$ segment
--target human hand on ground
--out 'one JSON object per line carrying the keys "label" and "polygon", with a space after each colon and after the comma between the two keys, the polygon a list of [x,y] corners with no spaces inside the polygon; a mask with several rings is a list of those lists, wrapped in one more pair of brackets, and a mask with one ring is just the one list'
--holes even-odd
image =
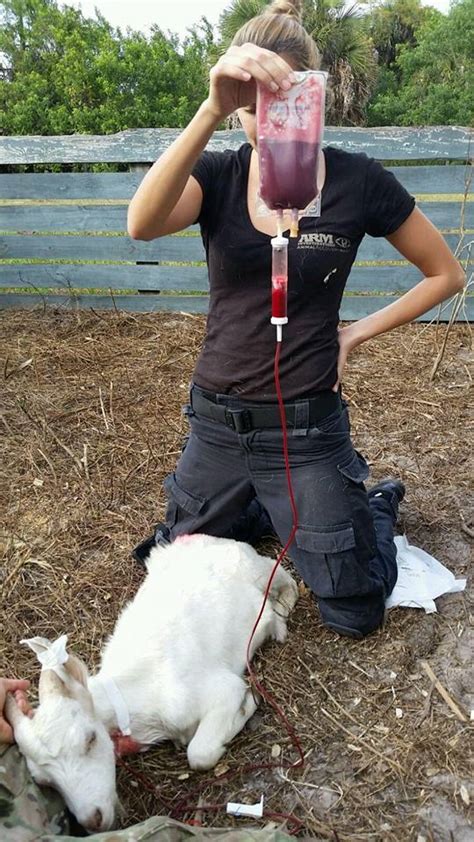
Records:
{"label": "human hand on ground", "polygon": [[31,683],[27,680],[11,679],[0,678],[0,743],[14,743],[14,738],[13,731],[10,725],[7,721],[4,715],[5,701],[8,693],[14,694],[16,702],[24,714],[29,715],[31,709],[25,693]]}
{"label": "human hand on ground", "polygon": [[274,92],[280,90],[289,90],[296,78],[290,65],[276,53],[253,44],[248,43],[241,46],[231,46],[210,71],[210,89],[207,103],[216,116],[222,120],[237,109],[255,104],[256,100],[256,81],[261,82]]}

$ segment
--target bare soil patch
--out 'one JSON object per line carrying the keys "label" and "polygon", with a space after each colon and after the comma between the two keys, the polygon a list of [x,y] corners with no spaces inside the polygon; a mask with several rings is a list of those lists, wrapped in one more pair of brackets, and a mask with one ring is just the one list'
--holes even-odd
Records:
{"label": "bare soil patch", "polygon": [[[130,558],[130,549],[148,534],[165,509],[161,481],[175,466],[187,428],[181,412],[204,331],[204,317],[173,313],[148,315],[9,311],[0,314],[4,351],[2,413],[2,530],[0,674],[30,677],[36,686],[39,672],[30,652],[18,645],[20,638],[36,634],[52,637],[67,631],[72,648],[94,669],[104,637],[112,630],[120,609],[134,594],[144,574]],[[155,813],[166,813],[170,803],[190,803],[188,819],[200,795],[204,804],[220,805],[229,800],[257,801],[263,791],[269,812],[292,813],[302,820],[305,836],[342,842],[362,840],[421,840],[465,842],[474,838],[468,817],[474,789],[469,779],[469,723],[459,721],[431,684],[419,661],[425,658],[451,696],[467,715],[474,706],[472,584],[467,592],[438,600],[439,614],[428,616],[418,610],[396,609],[389,613],[385,627],[361,643],[341,638],[323,628],[310,594],[305,589],[289,624],[288,643],[268,646],[257,661],[258,672],[298,732],[307,757],[301,770],[248,770],[249,765],[271,762],[274,753],[290,763],[297,757],[286,732],[271,709],[263,705],[244,732],[236,738],[215,775],[189,772],[184,753],[167,744],[133,760],[118,772],[125,826]],[[451,331],[444,359],[434,382],[428,380],[433,360],[446,328],[413,325],[367,344],[351,357],[345,377],[345,394],[350,403],[354,441],[372,465],[372,481],[391,474],[402,477],[408,486],[399,529],[462,577],[467,574],[472,551],[472,431],[469,427],[468,403],[473,355],[469,327],[458,325]],[[219,808],[202,814],[206,826],[239,825]],[[158,787],[156,795],[146,789],[136,772]]]}

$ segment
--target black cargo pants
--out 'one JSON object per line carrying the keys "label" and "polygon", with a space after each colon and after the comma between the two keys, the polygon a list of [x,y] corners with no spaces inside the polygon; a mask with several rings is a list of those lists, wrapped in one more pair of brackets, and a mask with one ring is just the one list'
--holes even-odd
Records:
{"label": "black cargo pants", "polygon": [[[385,598],[391,593],[397,578],[396,555],[393,533],[396,511],[385,497],[368,498],[364,483],[368,475],[368,465],[352,444],[346,403],[314,425],[309,425],[304,401],[299,401],[294,426],[288,429],[288,443],[292,482],[298,514],[298,530],[288,552],[299,574],[316,596],[323,622],[340,633],[360,638],[375,629],[383,622]],[[201,532],[222,537],[232,535],[232,526],[256,496],[267,512],[281,543],[285,545],[292,527],[292,520],[282,448],[282,432],[278,429],[254,429],[240,434],[224,424],[199,416],[190,405],[184,409],[189,418],[190,436],[174,472],[164,480],[168,500],[166,520],[172,541],[180,534]],[[234,409],[253,405],[230,396],[216,395],[216,401]]]}

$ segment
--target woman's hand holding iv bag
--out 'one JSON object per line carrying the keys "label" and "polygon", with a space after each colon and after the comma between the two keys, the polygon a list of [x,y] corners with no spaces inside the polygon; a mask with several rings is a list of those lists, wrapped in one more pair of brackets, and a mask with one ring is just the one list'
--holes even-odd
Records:
{"label": "woman's hand holding iv bag", "polygon": [[231,46],[210,71],[210,88],[206,106],[219,118],[223,119],[238,109],[256,104],[256,82],[261,83],[271,91],[289,90],[296,80],[293,70],[287,62],[272,51],[248,43],[241,46]]}

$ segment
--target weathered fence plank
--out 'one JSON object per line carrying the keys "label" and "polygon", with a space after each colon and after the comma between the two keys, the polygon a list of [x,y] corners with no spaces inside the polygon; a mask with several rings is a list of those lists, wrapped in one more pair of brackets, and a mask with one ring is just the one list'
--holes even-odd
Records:
{"label": "weathered fence plank", "polygon": [[10,308],[31,309],[46,306],[72,308],[118,309],[139,312],[149,312],[167,310],[178,312],[206,313],[208,308],[208,296],[195,296],[127,295],[99,295],[53,294],[44,296],[25,293],[0,293],[0,308]]}
{"label": "weathered fence plank", "polygon": [[[0,199],[33,199],[44,200],[59,199],[63,200],[84,199],[99,200],[104,199],[129,201],[143,178],[143,172],[128,173],[39,173],[3,174],[0,179]],[[436,166],[388,167],[412,194],[464,194],[467,184],[472,191],[472,165],[454,165]]]}
{"label": "weathered fence plank", "polygon": [[147,265],[100,265],[92,264],[38,265],[0,264],[0,287],[18,287],[53,288],[58,287],[64,289],[71,287],[81,289],[145,290],[152,291],[166,290],[187,291],[202,291],[207,293],[209,288],[207,267]]}
{"label": "weathered fence plank", "polygon": [[[153,162],[180,134],[180,129],[149,129],[128,130],[111,135],[99,136],[90,135],[42,136],[13,136],[0,138],[0,164],[51,163],[95,163],[99,162],[136,163]],[[472,154],[472,130],[464,127],[446,126],[421,128],[401,127],[363,128],[325,127],[325,143],[351,151],[364,151],[369,155],[380,160],[412,160],[435,159],[468,161]],[[208,149],[236,148],[246,141],[243,131],[216,131],[208,144]]]}
{"label": "weathered fence plank", "polygon": [[76,199],[108,199],[128,201],[131,197],[143,178],[143,172],[125,172],[121,173],[11,173],[2,175],[0,179],[0,199],[37,199],[44,200],[59,199],[63,200]]}
{"label": "weathered fence plank", "polygon": [[[45,260],[57,259],[78,260],[128,261],[201,262],[205,260],[205,254],[201,239],[197,237],[187,237],[169,236],[149,242],[135,241],[125,236],[110,237],[104,236],[35,236],[26,234],[25,236],[15,235],[0,236],[0,259],[34,258]],[[399,252],[392,247],[385,238],[377,238],[365,237],[358,252],[358,261],[397,261],[401,259]],[[451,249],[455,249],[459,241],[458,234],[449,234],[444,237]],[[464,241],[468,240],[470,235],[466,235]]]}
{"label": "weathered fence plank", "polygon": [[[0,293],[0,308],[40,308],[46,305],[56,307],[73,308],[116,309],[135,312],[173,311],[177,312],[206,313],[208,306],[208,298],[200,296],[146,296],[127,295],[120,296],[88,295],[84,296],[58,295],[45,296],[25,294]],[[344,295],[341,307],[341,319],[351,321],[364,317],[397,300],[392,296],[370,296]],[[474,297],[466,299],[466,306],[459,316],[459,321],[474,321]],[[430,321],[438,316],[438,307],[416,320],[423,322]],[[441,315],[441,320],[445,321],[449,319],[451,305],[447,305]]]}
{"label": "weathered fence plank", "polygon": [[[209,291],[207,267],[174,266],[160,265],[116,265],[70,264],[66,265],[42,264],[0,264],[0,287],[58,288],[99,289],[154,291],[166,290],[185,291]],[[351,272],[347,286],[347,291],[370,293],[380,292],[384,293],[408,291],[421,277],[420,272],[414,267],[407,264],[403,266],[355,266]]]}
{"label": "weathered fence plank", "polygon": [[[0,230],[23,231],[109,231],[126,232],[127,205],[113,204],[115,205],[55,205],[0,205]],[[420,201],[418,206],[440,230],[458,229],[460,225],[462,202],[426,202]],[[464,226],[468,229],[474,228],[474,202],[466,202],[464,209]]]}

